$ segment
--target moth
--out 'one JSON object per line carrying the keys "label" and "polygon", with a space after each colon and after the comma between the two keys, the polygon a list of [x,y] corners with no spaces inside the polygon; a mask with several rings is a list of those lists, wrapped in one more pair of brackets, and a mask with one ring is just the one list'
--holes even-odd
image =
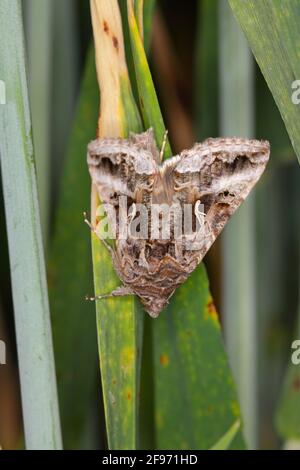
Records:
{"label": "moth", "polygon": [[[162,162],[166,135],[160,152],[157,147],[152,128],[140,134],[131,134],[128,139],[114,138],[97,139],[89,143],[87,155],[88,166],[92,181],[96,185],[99,196],[105,207],[109,205],[115,209],[117,225],[121,218],[120,198],[127,198],[127,225],[128,230],[126,238],[116,239],[114,249],[102,238],[111,255],[114,267],[123,285],[110,293],[92,298],[94,300],[112,296],[134,294],[138,296],[151,317],[157,317],[164,308],[175,291],[189,276],[201,261],[234,212],[245,199],[264,171],[269,157],[270,147],[267,141],[251,140],[239,138],[210,138]],[[182,217],[169,217],[169,230],[166,237],[153,237],[153,227],[159,235],[162,230],[162,220],[159,216],[155,223],[151,213],[152,206],[176,207],[182,215],[187,207],[190,208],[190,231],[184,231]],[[138,219],[140,224],[147,221],[146,236],[140,237],[132,230]],[[142,220],[140,207],[146,208]],[[95,233],[97,229],[86,220]],[[200,230],[194,230],[197,225]]]}

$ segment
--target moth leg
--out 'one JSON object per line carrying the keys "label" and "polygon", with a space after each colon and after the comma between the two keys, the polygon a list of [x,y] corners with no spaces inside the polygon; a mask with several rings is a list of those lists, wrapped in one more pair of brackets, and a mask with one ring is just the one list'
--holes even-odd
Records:
{"label": "moth leg", "polygon": [[183,257],[183,246],[181,241],[177,241],[175,244],[175,256],[177,260],[181,261]]}
{"label": "moth leg", "polygon": [[199,210],[200,200],[198,200],[195,205],[195,207],[194,212],[197,219],[201,227],[201,225],[204,218],[204,223],[206,223],[208,227],[210,233],[212,232],[211,229],[211,227],[209,222],[207,219],[207,214]]}
{"label": "moth leg", "polygon": [[[137,204],[133,203],[132,204],[129,210],[128,217],[128,233],[131,238],[135,239],[136,237],[133,236],[131,232],[131,224],[134,219],[137,212],[136,205]],[[142,267],[148,268],[148,263],[145,256],[145,244],[144,242],[143,246],[140,251],[139,260],[138,259],[139,266],[144,266]]]}
{"label": "moth leg", "polygon": [[206,214],[204,213],[200,213],[202,212],[198,213],[204,217],[204,223],[207,224],[208,228],[210,233],[212,233],[211,227],[209,222],[206,217]]}
{"label": "moth leg", "polygon": [[86,296],[86,300],[94,301],[103,299],[113,297],[125,296],[134,294],[133,290],[130,287],[126,286],[121,286],[119,287],[118,287],[110,293],[89,297],[91,296]]}
{"label": "moth leg", "polygon": [[91,230],[104,245],[111,255],[112,256],[114,255],[114,251],[112,247],[107,243],[105,239],[101,238],[98,234],[95,227],[92,224],[87,218],[87,215],[85,211],[83,214],[84,218],[84,222],[89,226]]}
{"label": "moth leg", "polygon": [[174,187],[174,191],[181,191],[186,188],[191,188],[191,184],[190,182],[182,183],[176,183],[175,181]]}
{"label": "moth leg", "polygon": [[138,262],[139,266],[145,267],[146,269],[150,266],[149,265],[146,259],[145,252],[145,247],[144,245],[141,249],[139,256]]}
{"label": "moth leg", "polygon": [[128,233],[130,237],[135,238],[131,233],[131,223],[135,217],[137,211],[135,202],[134,204],[133,202],[130,208],[129,207],[128,216]]}

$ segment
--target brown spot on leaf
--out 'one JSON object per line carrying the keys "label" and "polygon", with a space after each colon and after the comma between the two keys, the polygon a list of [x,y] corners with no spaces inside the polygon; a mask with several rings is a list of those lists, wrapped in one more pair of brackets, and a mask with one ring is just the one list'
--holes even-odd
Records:
{"label": "brown spot on leaf", "polygon": [[160,357],[160,364],[165,367],[169,365],[169,356],[166,354],[162,354]]}
{"label": "brown spot on leaf", "polygon": [[130,392],[128,392],[127,397],[128,400],[131,400],[132,396]]}
{"label": "brown spot on leaf", "polygon": [[117,384],[117,380],[115,379],[113,379],[112,382],[113,385],[116,385]]}
{"label": "brown spot on leaf", "polygon": [[208,312],[210,315],[214,315],[216,312],[216,310],[214,302],[211,299],[210,301],[207,305]]}
{"label": "brown spot on leaf", "polygon": [[293,382],[292,387],[293,389],[297,391],[300,390],[300,377],[296,377]]}
{"label": "brown spot on leaf", "polygon": [[142,97],[140,97],[140,102],[141,108],[144,108],[144,102]]}
{"label": "brown spot on leaf", "polygon": [[116,36],[114,36],[112,37],[113,45],[118,53],[119,50],[119,44],[118,40]]}
{"label": "brown spot on leaf", "polygon": [[106,34],[109,34],[109,28],[107,23],[104,19],[103,24],[103,29]]}
{"label": "brown spot on leaf", "polygon": [[206,311],[209,317],[211,317],[214,321],[218,322],[218,316],[215,305],[212,299],[210,298],[209,302],[208,300]]}

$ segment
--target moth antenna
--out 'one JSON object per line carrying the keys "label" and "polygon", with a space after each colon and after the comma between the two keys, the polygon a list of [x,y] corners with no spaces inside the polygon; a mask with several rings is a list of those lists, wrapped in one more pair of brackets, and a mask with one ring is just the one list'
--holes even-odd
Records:
{"label": "moth antenna", "polygon": [[162,162],[165,148],[167,142],[168,130],[166,130],[164,134],[163,141],[162,140],[162,145],[159,158],[160,158],[160,162]]}

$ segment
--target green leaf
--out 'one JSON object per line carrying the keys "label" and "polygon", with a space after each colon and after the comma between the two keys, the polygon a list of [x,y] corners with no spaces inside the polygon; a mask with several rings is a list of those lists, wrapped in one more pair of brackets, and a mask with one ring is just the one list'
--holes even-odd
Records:
{"label": "green leaf", "polygon": [[1,0],[0,5],[0,49],[1,53],[0,70],[0,136],[1,171],[2,175],[7,228],[17,343],[26,447],[30,449],[61,449],[61,438],[53,352],[44,257],[40,222],[35,165],[33,150],[26,70],[21,2],[16,0]]}
{"label": "green leaf", "polygon": [[[123,29],[126,59],[131,85],[136,102],[138,102],[138,97],[136,77],[135,72],[132,54],[128,21],[127,8],[127,3],[123,0],[119,0],[119,6],[122,18],[122,25]],[[135,4],[135,8],[137,8],[143,19],[143,30],[145,49],[147,55],[150,50],[150,46],[152,23],[156,0],[147,0],[146,2],[143,0],[138,0]]]}
{"label": "green leaf", "polygon": [[283,121],[280,114],[273,97],[259,68],[257,66],[255,88],[256,93],[255,102],[255,137],[258,139],[268,140],[272,146],[272,160],[268,165],[278,165],[295,162],[295,153],[293,148]]}
{"label": "green leaf", "polygon": [[[223,429],[227,428],[239,415],[239,408],[236,397],[236,392],[224,350],[217,316],[209,293],[207,276],[203,265],[200,265],[184,285],[180,287],[172,298],[169,307],[160,314],[159,318],[152,322],[154,365],[154,398],[156,429],[156,449],[178,449],[209,448],[219,437]],[[134,14],[129,0],[128,7],[129,27],[140,101],[145,129],[151,124],[155,131],[156,139],[159,144],[165,130],[161,113]],[[242,448],[244,445],[240,434],[235,446]],[[166,154],[170,155],[170,147]]]}
{"label": "green leaf", "polygon": [[222,437],[218,440],[216,444],[212,446],[210,450],[225,450],[229,449],[230,446],[237,433],[240,428],[241,422],[240,424],[240,420],[237,420]]}
{"label": "green leaf", "polygon": [[300,440],[300,369],[299,365],[295,365],[290,362],[287,372],[281,397],[276,416],[276,427],[280,436],[287,441],[290,440]]}
{"label": "green leaf", "polygon": [[218,44],[217,40],[218,26],[218,0],[203,0],[199,5],[196,50],[196,58],[195,103],[195,118],[197,133],[197,137],[200,141],[204,139],[218,135]]}
{"label": "green leaf", "polygon": [[[152,338],[151,331],[152,322],[148,314],[144,320],[143,350],[141,372],[141,390],[140,394],[141,398],[140,409],[140,447],[144,449],[154,449],[154,429],[153,406],[153,374],[152,351]],[[127,6],[125,1],[119,0],[120,10],[121,10],[126,52],[126,57],[130,79],[136,101],[138,102],[138,95],[135,70],[131,49],[127,10]],[[139,6],[138,10],[143,16],[145,52],[149,54],[152,23],[155,4],[156,0],[147,0],[146,2],[142,0],[138,0],[135,4],[136,8]],[[143,12],[140,9],[143,2]]]}
{"label": "green leaf", "polygon": [[241,2],[240,0],[229,0],[230,5],[239,23],[246,35],[258,64],[269,86],[284,121],[292,143],[299,160],[300,160],[300,107],[293,103],[292,98],[293,91],[292,84],[300,75],[300,36],[299,32],[300,10],[300,4],[298,0],[287,0],[283,2],[271,0],[260,1],[250,0]]}
{"label": "green leaf", "polygon": [[[235,387],[224,350],[218,318],[209,290],[207,276],[202,263],[184,284],[176,292],[168,308],[162,313],[153,326],[154,342],[155,382],[155,398],[156,440],[158,449],[208,449],[216,442],[223,430],[229,427],[233,421],[240,417],[240,412],[237,400]],[[239,435],[238,447],[244,447]]]}
{"label": "green leaf", "polygon": [[[88,2],[79,2],[77,9],[74,5],[73,0],[50,0],[43,0],[51,4],[54,11],[54,21],[52,25],[52,31],[53,37],[52,46],[53,50],[51,66],[52,84],[51,107],[51,169],[52,173],[51,184],[51,200],[52,206],[56,207],[58,203],[59,190],[62,174],[64,167],[62,163],[65,161],[71,131],[75,113],[75,107],[77,103],[78,90],[81,79],[81,64],[83,49],[80,42],[82,38],[82,25],[85,24],[89,27],[89,6]],[[37,2],[40,0],[33,0]]]}
{"label": "green leaf", "polygon": [[[128,0],[127,3],[129,29],[133,59],[134,63],[139,99],[141,114],[143,119],[144,129],[153,128],[157,144],[160,147],[164,137],[165,129],[164,123],[158,103],[157,97],[143,44],[139,31],[132,4],[132,0]],[[171,154],[171,149],[168,141],[165,150],[165,157],[170,156]]]}
{"label": "green leaf", "polygon": [[[138,445],[138,420],[141,353],[143,330],[143,312],[138,300],[132,296],[120,298],[109,298],[96,302],[98,341],[108,444],[110,449],[136,449]],[[114,136],[126,137],[130,131],[141,132],[141,122],[137,107],[134,100],[125,60],[124,47],[120,13],[117,1],[108,2],[101,0],[91,2],[91,8],[96,49],[96,60],[98,77],[102,101],[100,116],[99,137]],[[109,293],[121,283],[113,268],[110,255],[98,238],[93,233],[92,243],[95,295]],[[96,221],[96,209],[99,203],[97,195],[93,191],[92,196],[92,222]],[[113,40],[107,40],[107,31],[113,31]]]}
{"label": "green leaf", "polygon": [[[109,449],[136,449],[138,445],[138,415],[139,393],[140,367],[142,347],[142,323],[144,314],[137,299],[132,296],[121,298],[113,298],[97,302],[97,326],[99,345],[101,372]],[[120,284],[120,280],[111,268],[111,259],[109,253],[99,249],[100,240],[94,235],[92,242],[93,248],[94,278],[96,295],[105,292],[110,292]]]}
{"label": "green leaf", "polygon": [[40,205],[41,219],[44,243],[47,248],[48,241],[50,206],[50,150],[50,133],[51,125],[50,118],[52,82],[51,66],[53,37],[53,31],[54,3],[47,0],[29,0],[24,3],[25,28],[29,71],[29,89],[33,129],[33,136],[36,155],[36,161],[38,185],[38,190]]}
{"label": "green leaf", "polygon": [[99,95],[94,62],[94,50],[92,47],[88,55],[78,103],[66,158],[65,166],[62,178],[59,202],[55,220],[55,229],[49,259],[49,283],[55,352],[57,365],[58,387],[61,410],[62,425],[65,448],[79,448],[89,410],[96,375],[97,359],[97,340],[93,304],[85,301],[85,295],[93,291],[92,267],[89,238],[89,229],[83,221],[83,212],[88,209],[90,202],[90,181],[86,161],[86,145],[94,136],[95,126],[98,116],[98,107],[94,105],[99,101]]}
{"label": "green leaf", "polygon": [[287,366],[286,376],[284,380],[275,418],[275,423],[278,433],[286,442],[286,447],[296,445],[299,449],[300,433],[300,369],[299,364],[294,363],[299,357],[299,342],[298,338],[300,337],[300,309],[298,309],[298,314],[296,322],[296,326],[293,337],[296,341],[293,340],[291,347],[291,354],[290,361]]}
{"label": "green leaf", "polygon": [[[257,435],[258,411],[256,390],[257,386],[257,373],[255,356],[257,332],[256,319],[256,300],[255,231],[255,192],[254,190],[226,226],[222,235],[222,261],[223,281],[222,286],[225,342],[233,372],[241,399],[241,407],[244,420],[244,431],[248,445],[253,449],[257,447]],[[220,124],[220,135],[225,136],[233,136],[252,137],[254,130],[253,97],[254,85],[253,68],[254,64],[248,44],[241,30],[234,19],[227,0],[220,0],[218,4],[219,8],[219,36],[220,106],[221,113]]]}
{"label": "green leaf", "polygon": [[143,17],[144,21],[144,48],[146,52],[147,55],[150,49],[151,34],[153,18],[156,5],[156,0],[141,0],[139,1],[143,1],[144,5]]}

